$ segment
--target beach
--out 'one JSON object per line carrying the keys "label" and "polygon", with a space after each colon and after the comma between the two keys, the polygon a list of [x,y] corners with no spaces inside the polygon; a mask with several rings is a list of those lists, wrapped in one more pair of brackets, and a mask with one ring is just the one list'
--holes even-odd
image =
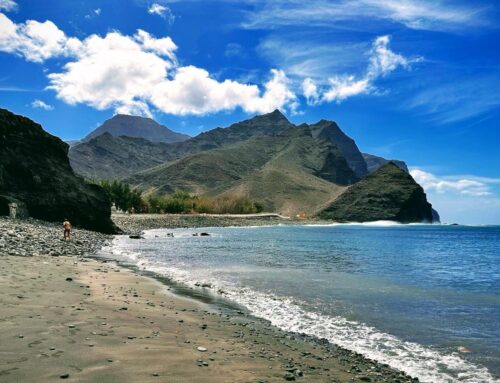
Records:
{"label": "beach", "polygon": [[[78,242],[58,244],[58,251],[67,255],[54,256],[54,250],[38,252],[38,256],[24,256],[8,255],[14,251],[28,255],[24,249],[35,249],[41,246],[41,241],[60,241],[56,226],[39,221],[10,221],[2,218],[0,270],[0,382],[33,382],[62,380],[81,382],[276,382],[291,380],[310,382],[418,382],[400,372],[324,341],[297,334],[286,333],[243,311],[221,307],[190,298],[173,294],[168,286],[155,279],[118,266],[113,262],[90,258],[95,253],[97,237],[104,245],[111,237],[77,230]],[[22,237],[22,232],[30,232],[31,238]],[[71,250],[81,255],[70,256]]]}

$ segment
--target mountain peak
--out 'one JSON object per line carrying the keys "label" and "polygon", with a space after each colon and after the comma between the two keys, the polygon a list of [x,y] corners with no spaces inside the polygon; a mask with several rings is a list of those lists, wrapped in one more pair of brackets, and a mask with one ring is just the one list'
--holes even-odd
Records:
{"label": "mountain peak", "polygon": [[283,122],[290,123],[288,119],[286,117],[279,109],[276,109],[272,112],[256,116],[252,119],[267,120],[275,122]]}
{"label": "mountain peak", "polygon": [[161,142],[168,143],[179,142],[187,140],[190,136],[175,132],[147,117],[135,116],[123,114],[117,114],[107,120],[83,139],[87,141],[105,133],[108,133],[115,137],[121,136],[125,136],[137,138],[142,138],[154,142]]}

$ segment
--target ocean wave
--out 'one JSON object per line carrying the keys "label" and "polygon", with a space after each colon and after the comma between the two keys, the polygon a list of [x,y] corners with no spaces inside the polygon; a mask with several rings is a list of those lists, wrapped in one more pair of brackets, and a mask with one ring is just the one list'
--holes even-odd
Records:
{"label": "ocean wave", "polygon": [[[202,285],[210,286],[206,291],[215,294],[222,290],[225,298],[248,309],[251,314],[269,321],[274,325],[286,331],[302,333],[326,339],[335,344],[405,372],[411,376],[418,377],[421,382],[444,383],[456,382],[471,383],[496,383],[500,381],[491,375],[487,368],[476,365],[464,359],[457,353],[446,353],[412,342],[406,342],[390,334],[384,333],[370,326],[338,316],[329,316],[316,312],[305,310],[293,297],[279,296],[261,292],[220,279],[212,270],[195,270],[183,269],[181,265],[169,265],[143,257],[135,251],[129,251],[120,240],[113,242],[112,255],[127,261],[133,261],[139,268],[156,273],[193,288]],[[388,221],[379,221],[374,225],[402,225]],[[157,234],[150,230],[145,236],[152,238]],[[185,230],[186,236],[194,230]]]}

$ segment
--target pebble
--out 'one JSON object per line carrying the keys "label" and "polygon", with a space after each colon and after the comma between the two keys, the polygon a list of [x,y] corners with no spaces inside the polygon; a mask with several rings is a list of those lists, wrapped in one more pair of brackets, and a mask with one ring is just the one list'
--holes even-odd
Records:
{"label": "pebble", "polygon": [[77,228],[74,229],[72,241],[66,241],[62,240],[63,234],[62,223],[56,223],[43,221],[30,218],[21,220],[17,219],[13,220],[6,217],[0,217],[0,248],[6,248],[9,255],[20,256],[46,255],[55,256],[69,255],[78,256],[94,253],[112,240],[112,236]]}
{"label": "pebble", "polygon": [[207,348],[203,347],[199,346],[201,347],[197,347],[197,350],[201,352],[206,352],[207,350]]}

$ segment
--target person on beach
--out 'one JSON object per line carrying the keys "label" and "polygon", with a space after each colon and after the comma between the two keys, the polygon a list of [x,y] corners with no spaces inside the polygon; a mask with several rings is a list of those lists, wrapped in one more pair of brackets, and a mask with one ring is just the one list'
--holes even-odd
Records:
{"label": "person on beach", "polygon": [[64,239],[67,240],[71,240],[71,228],[72,228],[71,224],[66,217],[63,223],[64,233]]}

